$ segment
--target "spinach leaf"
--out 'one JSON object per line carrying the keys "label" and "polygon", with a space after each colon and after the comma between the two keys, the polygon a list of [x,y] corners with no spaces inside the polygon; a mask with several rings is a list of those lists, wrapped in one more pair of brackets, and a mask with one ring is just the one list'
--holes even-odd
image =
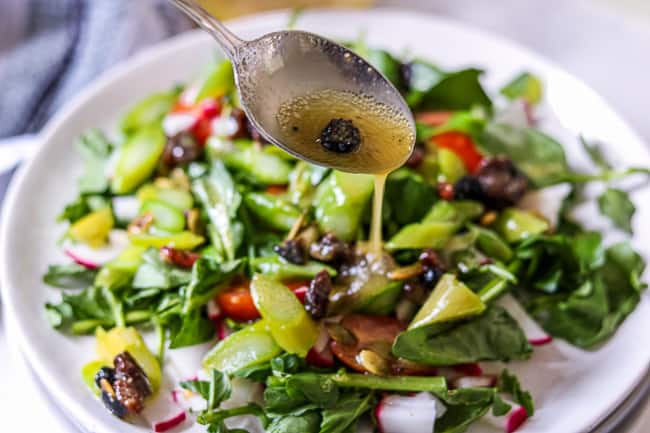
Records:
{"label": "spinach leaf", "polygon": [[490,109],[493,104],[482,87],[479,80],[482,70],[472,68],[451,72],[445,72],[425,61],[416,60],[411,63],[411,70],[410,89],[406,96],[408,104],[416,111],[429,110],[466,110],[476,106],[480,106]]}
{"label": "spinach leaf", "polygon": [[192,311],[205,304],[228,285],[232,278],[242,270],[243,262],[240,258],[229,262],[219,263],[213,259],[206,257],[201,257],[194,263],[191,274],[191,279],[184,291],[183,314],[187,314]]}
{"label": "spinach leaf", "polygon": [[[640,300],[640,292],[646,286],[639,281],[645,265],[641,257],[626,243],[615,244],[605,250],[603,259],[594,242],[591,247],[592,253],[575,253],[576,249],[561,247],[573,243],[573,239],[561,239],[556,239],[556,249],[562,251],[554,257],[535,254],[530,255],[530,260],[521,261],[520,273],[529,274],[534,281],[540,270],[551,266],[562,271],[553,292],[546,294],[528,289],[520,288],[516,293],[532,316],[536,319],[547,332],[585,349],[590,349],[609,338]],[[567,260],[575,264],[566,266]],[[553,248],[548,250],[553,254]]]}
{"label": "spinach leaf", "polygon": [[189,380],[187,381],[182,381],[179,383],[180,387],[184,389],[201,395],[203,399],[208,400],[210,393],[210,382],[202,380]]}
{"label": "spinach leaf", "polygon": [[522,99],[531,104],[538,104],[542,98],[543,90],[541,80],[537,77],[529,72],[522,72],[509,83],[500,90],[501,94],[512,100],[517,99]]}
{"label": "spinach leaf", "polygon": [[634,204],[630,199],[626,192],[615,188],[609,188],[598,197],[598,205],[601,213],[611,219],[615,226],[632,235],[632,218],[636,210]]}
{"label": "spinach leaf", "polygon": [[428,365],[451,365],[488,360],[498,360],[527,359],[532,351],[527,339],[517,323],[505,310],[498,306],[492,305],[480,316],[471,320],[457,324],[441,332],[441,327],[435,325],[425,326],[403,332],[397,338],[393,346],[393,355]]}
{"label": "spinach leaf", "polygon": [[580,140],[583,148],[590,158],[595,165],[602,170],[609,170],[613,168],[606,159],[599,144],[593,142],[589,142],[581,135]]}
{"label": "spinach leaf", "polygon": [[507,369],[504,369],[501,374],[498,383],[498,391],[509,394],[517,404],[521,405],[526,411],[529,417],[534,415],[534,405],[531,393],[522,389],[518,379],[515,375],[511,374]]}
{"label": "spinach leaf", "polygon": [[113,150],[113,146],[99,129],[92,129],[82,135],[76,145],[77,148],[84,162],[84,173],[79,179],[79,189],[82,194],[87,193],[102,193],[107,190],[109,183],[105,168],[109,158]]}
{"label": "spinach leaf", "polygon": [[215,327],[213,322],[203,315],[199,309],[194,309],[187,313],[180,316],[174,321],[175,325],[171,326],[171,335],[169,347],[173,349],[202,343],[211,340],[215,334]]}
{"label": "spinach leaf", "polygon": [[241,222],[235,220],[239,208],[242,201],[241,195],[237,190],[231,176],[221,161],[213,161],[208,175],[195,180],[192,184],[192,191],[199,200],[206,211],[210,221],[209,232],[212,243],[222,260],[231,260],[235,259],[235,253],[242,240],[242,232],[243,228]]}
{"label": "spinach leaf", "polygon": [[136,271],[132,284],[134,288],[143,289],[152,288],[169,289],[187,284],[191,281],[191,275],[190,271],[167,264],[160,257],[158,250],[151,248],[146,251],[142,254],[143,262]]}
{"label": "spinach leaf", "polygon": [[407,224],[421,220],[427,213],[437,199],[437,193],[434,187],[423,179],[419,174],[407,168],[401,168],[390,175],[387,180],[385,188],[382,216],[385,232],[389,237],[396,233],[401,227]]}
{"label": "spinach leaf", "polygon": [[565,154],[561,144],[552,138],[533,128],[520,128],[512,125],[499,123],[490,123],[486,127],[477,144],[486,153],[490,155],[503,155],[509,157],[529,178],[535,186],[540,188],[564,181],[568,172],[568,168]]}
{"label": "spinach leaf", "polygon": [[290,415],[275,417],[265,431],[268,433],[318,433],[320,428],[321,421],[321,417],[317,410],[311,410],[299,415]]}
{"label": "spinach leaf", "polygon": [[445,413],[436,421],[435,428],[435,433],[461,433],[465,431],[469,425],[484,416],[493,405],[495,394],[494,388],[460,388],[448,392],[442,399],[446,407]]}
{"label": "spinach leaf", "polygon": [[86,287],[91,284],[92,284],[97,274],[97,270],[93,270],[74,263],[73,264],[57,265],[49,265],[46,273],[43,277],[43,282],[51,286],[59,288],[77,288]]}
{"label": "spinach leaf", "polygon": [[323,410],[321,427],[319,433],[341,433],[348,432],[357,422],[360,417],[375,406],[377,398],[374,392],[370,392],[366,394],[358,392],[344,394],[341,398],[333,407]]}

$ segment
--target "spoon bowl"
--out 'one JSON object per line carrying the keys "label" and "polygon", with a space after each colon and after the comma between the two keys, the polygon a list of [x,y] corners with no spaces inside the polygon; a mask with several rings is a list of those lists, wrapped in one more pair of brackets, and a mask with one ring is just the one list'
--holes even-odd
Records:
{"label": "spoon bowl", "polygon": [[[269,142],[306,161],[346,171],[374,173],[386,173],[402,165],[411,154],[415,140],[415,123],[411,111],[398,90],[374,67],[349,49],[326,38],[305,31],[280,31],[267,34],[250,41],[241,40],[193,0],[172,0],[176,4],[216,39],[232,62],[243,108],[251,122]],[[353,122],[367,123],[375,119],[385,119],[392,128],[386,128],[386,122],[382,125],[386,131],[364,140],[356,153],[345,157],[321,147],[317,141],[319,132],[327,125],[327,121],[337,117],[352,118]],[[336,101],[323,102],[324,108],[331,108],[331,112],[313,119],[302,119],[302,126],[310,127],[310,143],[305,143],[304,136],[292,137],[291,129],[298,126],[283,124],[279,115],[290,103],[323,92],[334,93]],[[301,117],[297,111],[295,117]]]}

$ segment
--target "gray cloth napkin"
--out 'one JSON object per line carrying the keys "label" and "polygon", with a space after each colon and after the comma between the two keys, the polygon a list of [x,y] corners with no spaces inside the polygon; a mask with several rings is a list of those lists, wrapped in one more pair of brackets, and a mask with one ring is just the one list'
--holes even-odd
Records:
{"label": "gray cloth napkin", "polygon": [[140,49],[191,27],[190,23],[168,2],[152,0],[1,0],[0,5],[0,138],[38,131],[57,109],[68,101],[81,89],[106,69]]}

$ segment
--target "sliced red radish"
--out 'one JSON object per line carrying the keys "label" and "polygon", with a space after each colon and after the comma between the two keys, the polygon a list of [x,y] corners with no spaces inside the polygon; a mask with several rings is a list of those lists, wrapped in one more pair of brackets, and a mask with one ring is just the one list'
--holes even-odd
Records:
{"label": "sliced red radish", "polygon": [[553,341],[553,337],[549,335],[537,338],[529,338],[529,343],[534,346],[542,346],[548,344],[549,344]]}
{"label": "sliced red radish", "polygon": [[185,421],[186,417],[186,412],[178,403],[174,402],[171,393],[161,393],[151,401],[148,401],[141,413],[142,417],[150,424],[153,432],[165,432],[177,426]]}
{"label": "sliced red radish", "polygon": [[232,332],[230,328],[225,322],[223,319],[218,319],[217,322],[217,336],[219,341],[226,339]]}
{"label": "sliced red radish", "polygon": [[109,231],[108,241],[106,245],[99,248],[93,248],[83,243],[66,242],[64,245],[64,253],[71,258],[77,263],[90,269],[96,269],[116,258],[128,244],[128,236],[126,231],[117,229]]}
{"label": "sliced red radish", "polygon": [[389,395],[381,399],[375,409],[375,415],[380,433],[430,433],[434,431],[435,423],[436,418],[440,416],[444,413],[444,408],[437,400],[434,396],[429,393],[423,392],[411,396],[393,395]]}
{"label": "sliced red radish", "polygon": [[130,196],[116,196],[112,198],[112,204],[113,212],[118,220],[125,222],[129,222],[134,219],[138,215],[140,208],[140,202],[137,197],[132,195]]}
{"label": "sliced red radish", "polygon": [[318,338],[315,343],[306,356],[306,361],[310,364],[319,367],[325,368],[334,366],[334,356],[329,344],[330,342],[330,338],[329,334],[324,326],[321,326],[320,333]]}
{"label": "sliced red radish", "polygon": [[463,388],[486,387],[491,387],[495,386],[497,382],[497,378],[494,376],[489,376],[465,376],[459,377],[453,380],[452,383],[453,388]]}
{"label": "sliced red radish", "polygon": [[215,299],[211,299],[207,304],[207,314],[209,319],[215,321],[219,320],[221,316],[221,311]]}
{"label": "sliced red radish", "polygon": [[526,410],[523,407],[509,401],[506,402],[512,406],[510,411],[505,415],[500,417],[495,417],[490,411],[481,419],[494,426],[500,429],[506,433],[513,433],[525,422],[528,417]]}
{"label": "sliced red radish", "polygon": [[538,346],[542,346],[550,343],[553,341],[552,337],[545,332],[528,314],[515,298],[510,295],[506,295],[499,299],[498,303],[507,310],[510,314],[518,323],[527,337],[531,345]]}

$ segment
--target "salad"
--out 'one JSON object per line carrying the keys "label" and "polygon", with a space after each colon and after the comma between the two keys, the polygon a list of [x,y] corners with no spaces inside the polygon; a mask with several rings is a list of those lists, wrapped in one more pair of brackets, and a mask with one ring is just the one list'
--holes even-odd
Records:
{"label": "salad", "polygon": [[[476,422],[488,422],[512,433],[534,414],[533,397],[501,363],[528,360],[532,352],[558,338],[585,350],[597,350],[635,308],[646,285],[640,280],[645,264],[627,241],[605,246],[602,233],[584,229],[572,214],[588,199],[588,182],[602,190],[595,199],[601,212],[619,230],[630,235],[635,208],[627,192],[616,185],[624,177],[649,175],[647,168],[613,169],[597,144],[581,140],[594,166],[589,172],[571,169],[561,143],[535,127],[543,90],[539,77],[524,71],[492,96],[480,85],[480,69],[446,71],[423,59],[400,60],[385,50],[369,48],[362,39],[348,45],[371,62],[402,91],[417,120],[417,145],[406,163],[387,177],[382,214],[384,244],[380,256],[367,253],[373,189],[373,176],[342,172],[306,163],[265,142],[240,108],[229,61],[216,62],[200,80],[148,96],[127,111],[113,136],[92,128],[80,138],[77,146],[85,165],[77,198],[66,206],[57,221],[69,224],[60,245],[70,262],[51,265],[42,280],[64,290],[59,299],[44,306],[52,327],[74,336],[94,335],[97,349],[81,372],[81,380],[112,414],[129,422],[143,416],[156,432],[198,423],[210,432],[345,433],[363,429],[385,433],[458,433]],[[209,344],[194,377],[180,377],[172,371],[178,348]],[[553,213],[532,198],[561,185],[566,190]]]}

